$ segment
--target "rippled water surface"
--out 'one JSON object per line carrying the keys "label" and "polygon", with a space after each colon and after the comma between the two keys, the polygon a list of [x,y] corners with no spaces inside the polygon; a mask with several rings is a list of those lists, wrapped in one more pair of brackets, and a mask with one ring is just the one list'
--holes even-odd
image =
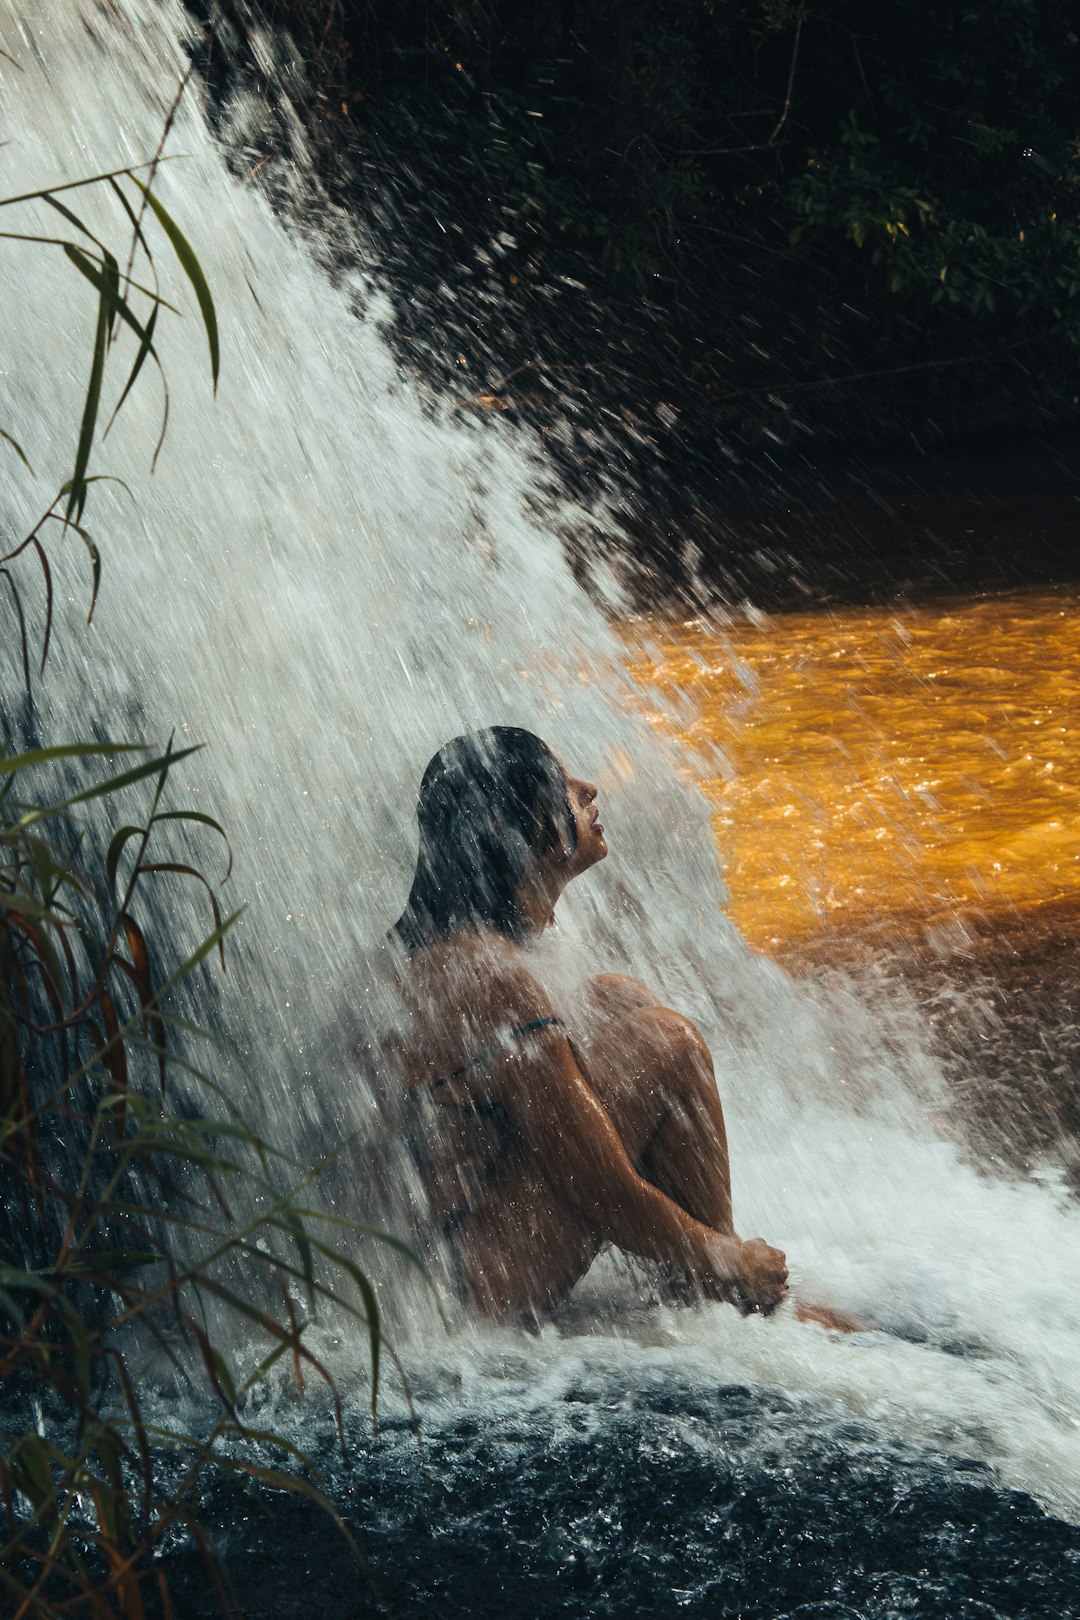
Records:
{"label": "rippled water surface", "polygon": [[[346,1439],[351,1471],[344,1471],[328,1431],[315,1448],[368,1565],[363,1575],[314,1508],[217,1489],[209,1504],[222,1529],[222,1552],[238,1595],[260,1620],[298,1620],[299,1616],[499,1617],[728,1617],[732,1620],[991,1620],[991,1616],[1070,1620],[1079,1612],[1080,1531],[1045,1515],[1029,1498],[1000,1489],[983,1464],[909,1445],[873,1422],[795,1395],[718,1381],[713,1367],[678,1356],[633,1364],[616,1341],[608,1358],[562,1356],[557,1379],[546,1356],[505,1352],[477,1411],[460,1394],[428,1386],[418,1391],[430,1415],[425,1469],[409,1426],[392,1420],[376,1440],[352,1422]],[[180,1620],[203,1613],[187,1587],[181,1563],[174,1578]],[[502,1383],[504,1403],[493,1413],[489,1391]]]}
{"label": "rippled water surface", "polygon": [[722,772],[710,761],[696,773],[714,805],[714,824],[730,887],[729,911],[749,940],[767,949],[832,929],[888,923],[915,926],[963,910],[1026,906],[1080,896],[1080,626],[1074,591],[1062,589],[892,610],[836,610],[716,626],[682,623],[665,634],[638,626],[646,650],[638,665],[642,677],[685,705],[679,731],[687,744],[721,742],[728,759]]}

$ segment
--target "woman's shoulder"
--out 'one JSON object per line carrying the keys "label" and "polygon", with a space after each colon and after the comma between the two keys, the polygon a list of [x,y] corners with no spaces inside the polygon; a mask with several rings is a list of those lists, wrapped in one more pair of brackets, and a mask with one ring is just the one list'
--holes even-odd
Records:
{"label": "woman's shoulder", "polygon": [[491,1024],[529,1020],[552,1013],[548,998],[532,970],[527,953],[509,939],[491,933],[461,933],[448,940],[436,942],[416,953],[410,965],[413,992],[429,1004],[455,1010],[474,1030]]}

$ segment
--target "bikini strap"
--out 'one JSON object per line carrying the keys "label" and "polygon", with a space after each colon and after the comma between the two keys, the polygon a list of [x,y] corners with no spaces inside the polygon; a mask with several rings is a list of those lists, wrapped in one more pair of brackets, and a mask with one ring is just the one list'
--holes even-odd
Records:
{"label": "bikini strap", "polygon": [[531,1021],[524,1025],[513,1028],[510,1033],[514,1035],[520,1035],[538,1029],[551,1026],[562,1026],[562,1020],[555,1016],[548,1016]]}

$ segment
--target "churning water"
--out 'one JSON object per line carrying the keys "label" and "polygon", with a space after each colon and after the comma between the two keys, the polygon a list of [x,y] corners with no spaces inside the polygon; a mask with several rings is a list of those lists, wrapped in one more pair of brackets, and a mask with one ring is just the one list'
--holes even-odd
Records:
{"label": "churning water", "polygon": [[[214,292],[224,341],[220,391],[212,400],[201,329],[185,284],[169,282],[186,315],[163,346],[171,396],[169,433],[154,477],[148,476],[160,405],[145,375],[97,459],[133,488],[96,484],[86,516],[105,557],[101,604],[88,631],[85,556],[70,538],[53,544],[61,612],[37,713],[49,740],[103,731],[209,744],[177,772],[179,794],[227,823],[236,853],[235,898],[245,900],[226,1011],[256,1070],[271,1132],[306,1160],[364,1121],[355,1077],[327,1057],[341,1012],[363,994],[365,954],[396,914],[408,883],[415,783],[434,747],[472,724],[521,723],[548,737],[572,767],[600,781],[613,858],[566,899],[559,937],[543,948],[545,976],[615,967],[638,972],[699,1021],[712,1046],[731,1128],[736,1224],[783,1246],[804,1293],[859,1313],[871,1330],[842,1340],[781,1315],[747,1322],[720,1306],[673,1313],[642,1298],[641,1280],[601,1264],[564,1320],[537,1338],[459,1324],[448,1338],[426,1316],[397,1330],[447,1498],[428,1574],[414,1570],[410,1589],[463,1613],[465,1572],[495,1557],[532,1580],[536,1612],[676,1609],[782,1614],[799,1606],[797,1570],[819,1569],[814,1613],[1015,1613],[1023,1580],[969,1610],[945,1603],[965,1533],[983,1569],[1017,1566],[1006,1518],[1063,1571],[1044,1612],[1064,1611],[1076,1538],[1006,1493],[1018,1488],[1067,1521],[1080,1518],[1080,1227],[1050,1164],[1036,1183],[978,1175],[932,1127],[941,1083],[917,1014],[896,997],[879,1004],[853,980],[799,984],[751,953],[726,919],[707,803],[686,782],[673,727],[649,725],[647,712],[675,702],[634,684],[606,612],[572,577],[559,535],[584,516],[539,493],[544,470],[527,440],[450,415],[399,373],[379,326],[386,312],[362,273],[330,273],[318,228],[271,206],[247,168],[259,104],[237,100],[226,134],[212,137],[191,89],[175,121],[158,191],[192,238]],[[3,105],[2,195],[149,159],[185,67],[183,14],[169,3],[3,2],[0,20]],[[3,531],[20,534],[70,470],[94,318],[93,297],[56,250],[4,243],[3,424],[17,431],[38,476],[6,459]],[[356,1518],[394,1558],[422,1485],[411,1438],[392,1424],[383,1443],[357,1438]],[[852,1513],[881,1526],[910,1498],[932,1531],[911,1571],[879,1547],[879,1584],[850,1591]],[[323,1346],[354,1394],[360,1435],[364,1345],[338,1341]],[[318,1449],[323,1422],[279,1390],[276,1418]],[[297,1522],[297,1594],[322,1558]],[[174,925],[186,939],[206,924],[178,901]],[[108,202],[84,193],[79,206],[104,230]],[[18,681],[11,625],[3,631],[8,690]],[[222,1533],[240,1557],[244,1537],[223,1504]],[[506,1612],[497,1582],[474,1612]],[[806,1548],[831,1541],[844,1554],[816,1563]]]}

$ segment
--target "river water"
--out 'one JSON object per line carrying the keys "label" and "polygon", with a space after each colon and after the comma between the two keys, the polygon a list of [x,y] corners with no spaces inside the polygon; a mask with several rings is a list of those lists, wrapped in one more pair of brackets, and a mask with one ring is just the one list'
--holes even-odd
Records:
{"label": "river water", "polygon": [[[273,207],[255,177],[259,103],[240,95],[212,136],[192,90],[176,119],[160,194],[191,234],[217,298],[225,355],[215,402],[184,284],[166,285],[188,314],[163,351],[172,395],[170,437],[151,479],[159,403],[140,388],[100,455],[132,488],[96,485],[87,514],[106,559],[101,604],[90,632],[79,557],[57,548],[59,621],[37,721],[53,737],[99,728],[208,741],[177,789],[230,826],[244,916],[223,1013],[259,1076],[258,1106],[281,1147],[309,1160],[365,1119],[366,1101],[328,1034],[364,990],[366,952],[395,914],[409,875],[411,801],[423,762],[445,738],[475,723],[529,724],[600,782],[613,858],[575,894],[537,966],[548,977],[611,966],[639,972],[700,1022],[712,1045],[731,1128],[737,1222],[784,1246],[801,1288],[860,1315],[868,1330],[842,1340],[781,1313],[767,1322],[661,1305],[643,1274],[606,1257],[539,1336],[438,1320],[396,1285],[395,1332],[426,1438],[422,1456],[400,1391],[388,1383],[379,1435],[366,1426],[365,1347],[328,1322],[317,1340],[347,1395],[347,1466],[334,1453],[329,1412],[280,1383],[259,1394],[260,1413],[317,1457],[393,1611],[404,1614],[1002,1615],[1075,1613],[1080,1554],[1080,1235],[1062,1103],[1010,1159],[1019,1124],[995,1108],[997,1139],[979,1135],[983,1084],[1021,1114],[1071,1085],[1038,1056],[1067,1033],[1030,988],[1052,980],[1074,893],[1075,622],[1064,594],[767,622],[722,611],[689,625],[626,623],[615,584],[584,593],[567,563],[559,534],[606,517],[541,494],[547,472],[535,446],[493,424],[467,425],[400,375],[381,330],[386,308],[362,269],[328,269],[327,228],[341,242],[348,220],[312,221],[308,177],[278,175]],[[180,9],[139,0],[108,7],[37,2],[0,8],[6,146],[0,152],[4,194],[150,156],[185,63]],[[12,463],[2,496],[4,528],[18,529],[69,470],[94,310],[58,254],[13,244],[2,359],[9,407],[38,477]],[[296,1505],[221,1491],[207,1502],[232,1578],[251,1616],[377,1613],[366,1578],[327,1525]],[[1008,976],[1033,911],[1059,919],[1041,960],[1026,954],[1023,1020]],[[177,1546],[177,1613],[206,1608]],[[170,919],[181,939],[203,927],[184,902]],[[106,199],[86,199],[98,229],[117,229]],[[366,1211],[361,1186],[344,1192],[352,1214]]]}
{"label": "river water", "polygon": [[710,799],[730,892],[728,912],[751,944],[776,952],[822,934],[889,928],[914,931],[1080,899],[1080,786],[1074,768],[1080,746],[1080,633],[1075,590],[1064,587],[886,609],[836,609],[769,620],[760,614],[721,626],[696,622],[635,626],[640,678],[685,705],[676,730],[688,750],[701,738],[726,751],[720,771],[708,763],[695,773]]}

